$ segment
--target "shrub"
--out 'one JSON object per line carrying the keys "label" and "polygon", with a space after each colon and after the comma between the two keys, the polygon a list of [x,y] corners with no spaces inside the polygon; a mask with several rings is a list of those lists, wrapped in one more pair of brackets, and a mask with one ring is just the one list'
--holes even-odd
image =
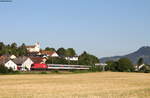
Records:
{"label": "shrub", "polygon": [[106,67],[107,72],[108,70],[116,72],[133,72],[134,70],[134,68],[132,62],[127,58],[121,58],[121,59],[117,61],[109,62],[107,66]]}
{"label": "shrub", "polygon": [[55,73],[59,73],[59,71],[57,70],[53,70],[50,72]]}
{"label": "shrub", "polygon": [[20,74],[20,71],[13,71],[13,74]]}
{"label": "shrub", "polygon": [[5,73],[9,73],[9,69],[3,65],[0,65],[0,73],[7,74]]}
{"label": "shrub", "polygon": [[14,73],[15,71],[11,68],[9,68],[8,71],[10,73]]}
{"label": "shrub", "polygon": [[102,66],[98,66],[92,65],[92,67],[90,67],[90,71],[93,72],[101,72],[103,70]]}
{"label": "shrub", "polygon": [[0,73],[5,74],[12,73],[16,72],[11,68],[8,68],[6,67],[2,64],[1,66],[0,64]]}
{"label": "shrub", "polygon": [[39,74],[48,74],[46,73],[48,72],[44,71]]}

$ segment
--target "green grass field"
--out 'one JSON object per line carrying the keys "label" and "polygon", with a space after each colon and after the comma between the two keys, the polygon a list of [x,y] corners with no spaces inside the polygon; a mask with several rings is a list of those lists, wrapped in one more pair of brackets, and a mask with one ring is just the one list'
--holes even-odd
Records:
{"label": "green grass field", "polygon": [[43,74],[15,75],[0,75],[0,98],[150,98],[150,74],[138,73],[128,73],[108,72],[102,72],[98,73],[92,73],[72,74]]}

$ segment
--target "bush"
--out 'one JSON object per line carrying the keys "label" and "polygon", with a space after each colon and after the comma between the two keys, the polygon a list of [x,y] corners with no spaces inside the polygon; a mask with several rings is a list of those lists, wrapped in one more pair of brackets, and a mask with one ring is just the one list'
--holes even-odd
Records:
{"label": "bush", "polygon": [[46,74],[48,73],[44,71],[39,74]]}
{"label": "bush", "polygon": [[0,73],[4,74],[13,73],[14,73],[14,70],[12,68],[8,68],[6,67],[2,64],[1,66],[0,64]]}
{"label": "bush", "polygon": [[121,58],[121,59],[117,61],[109,62],[107,66],[106,67],[107,72],[108,70],[116,72],[133,72],[134,70],[134,68],[132,62],[127,58]]}
{"label": "bush", "polygon": [[8,71],[10,73],[14,73],[15,71],[11,68],[9,68]]}
{"label": "bush", "polygon": [[86,73],[90,71],[88,70],[72,70],[69,72],[78,73]]}
{"label": "bush", "polygon": [[11,73],[16,74],[20,74],[20,71],[14,71]]}
{"label": "bush", "polygon": [[68,61],[66,59],[62,58],[55,57],[52,57],[48,58],[49,59],[45,62],[48,64],[68,64]]}
{"label": "bush", "polygon": [[59,71],[57,70],[53,70],[50,72],[55,73],[59,73]]}
{"label": "bush", "polygon": [[102,66],[98,66],[92,65],[92,67],[90,67],[90,71],[93,72],[100,72],[104,69],[103,68]]}
{"label": "bush", "polygon": [[9,69],[3,65],[0,65],[0,73],[7,74],[5,73],[9,73]]}

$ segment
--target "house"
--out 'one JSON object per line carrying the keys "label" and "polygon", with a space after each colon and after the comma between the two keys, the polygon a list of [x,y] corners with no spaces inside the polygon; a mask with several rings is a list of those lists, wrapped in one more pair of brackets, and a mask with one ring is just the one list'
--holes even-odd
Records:
{"label": "house", "polygon": [[74,61],[78,61],[78,56],[75,56],[71,57],[65,57],[66,60]]}
{"label": "house", "polygon": [[40,53],[38,52],[28,52],[27,54],[28,56],[39,57],[40,55]]}
{"label": "house", "polygon": [[15,71],[17,70],[17,65],[11,60],[8,61],[4,64],[8,69],[11,68]]}
{"label": "house", "polygon": [[14,55],[5,54],[5,55],[0,56],[0,60],[2,58],[6,58],[9,59],[7,58],[11,59],[11,60],[16,58],[16,56]]}
{"label": "house", "polygon": [[30,58],[23,56],[24,57],[19,57],[13,60],[17,65],[18,66],[18,70],[27,71],[25,70],[30,70],[31,69],[31,65],[34,63]]}
{"label": "house", "polygon": [[59,55],[54,51],[48,51],[42,50],[41,49],[40,54],[46,57],[59,57]]}
{"label": "house", "polygon": [[11,60],[9,60],[11,59],[5,56],[1,56],[0,59],[0,65],[2,65],[2,64],[9,69],[12,68],[15,72],[17,69],[17,65]]}
{"label": "house", "polygon": [[28,52],[30,53],[34,52],[35,53],[40,52],[40,44],[39,43],[35,43],[35,45],[27,46],[26,47]]}
{"label": "house", "polygon": [[134,65],[135,71],[138,71],[142,69],[145,65],[144,63],[139,66],[137,65]]}

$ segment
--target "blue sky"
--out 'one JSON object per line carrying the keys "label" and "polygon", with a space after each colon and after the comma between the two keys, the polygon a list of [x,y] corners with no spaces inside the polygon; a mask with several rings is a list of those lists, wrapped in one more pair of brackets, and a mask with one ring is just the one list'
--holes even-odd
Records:
{"label": "blue sky", "polygon": [[85,50],[90,53],[100,57],[117,55],[121,55],[132,52],[136,50],[141,46],[150,45],[150,0],[13,0],[13,2],[8,3],[0,2],[0,41],[7,43],[17,42],[19,44],[23,42],[27,44],[33,44],[36,42],[40,42],[43,48],[47,46],[56,48],[63,47],[68,48],[72,47],[77,50],[78,54]]}

